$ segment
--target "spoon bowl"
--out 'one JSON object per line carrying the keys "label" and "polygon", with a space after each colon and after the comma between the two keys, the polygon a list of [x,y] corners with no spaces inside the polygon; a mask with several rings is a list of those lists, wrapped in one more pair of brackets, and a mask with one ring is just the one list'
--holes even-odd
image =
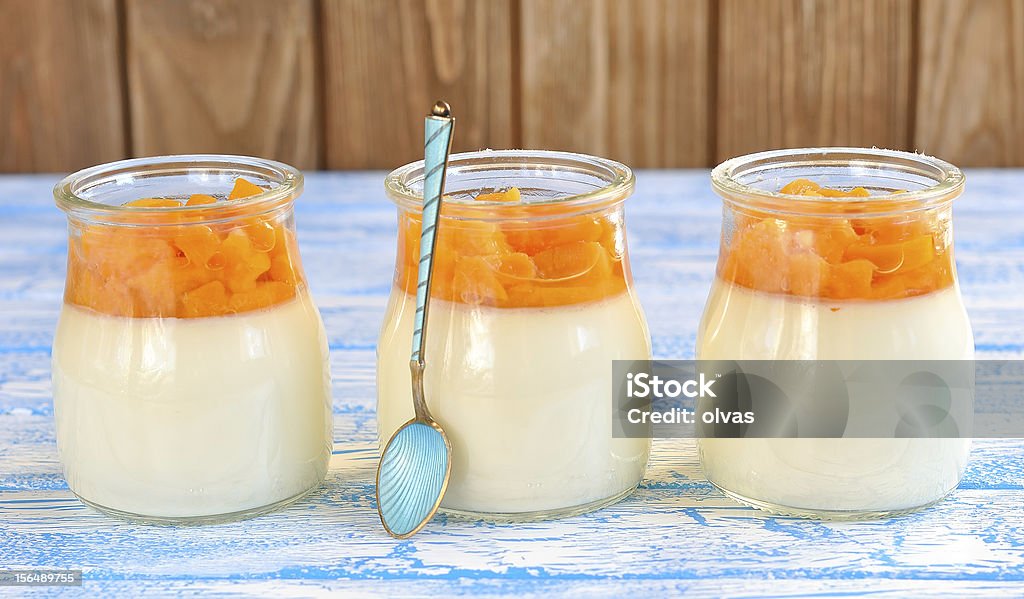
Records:
{"label": "spoon bowl", "polygon": [[452,445],[436,421],[414,418],[401,426],[390,439],[384,449],[377,475],[378,500],[382,522],[388,533],[397,538],[406,538],[418,532],[429,520],[438,508],[445,491],[450,474],[451,462],[449,458]]}

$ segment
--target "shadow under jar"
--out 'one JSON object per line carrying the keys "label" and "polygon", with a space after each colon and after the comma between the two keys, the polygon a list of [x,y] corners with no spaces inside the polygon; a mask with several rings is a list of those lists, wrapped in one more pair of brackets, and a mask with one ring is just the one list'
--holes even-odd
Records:
{"label": "shadow under jar", "polygon": [[[825,148],[772,151],[734,158],[716,167],[711,183],[724,202],[723,230],[717,272],[698,333],[697,358],[705,360],[972,360],[974,355],[973,335],[957,283],[953,254],[952,201],[962,193],[965,178],[956,166],[923,155],[877,149]],[[892,515],[917,509],[939,500],[956,487],[964,472],[970,448],[969,438],[896,438],[751,439],[700,439],[700,461],[708,479],[727,494],[747,504],[778,513],[821,518],[860,518]]]}
{"label": "shadow under jar", "polygon": [[302,175],[291,166],[255,158],[195,155],[135,159],[93,167],[69,176],[55,187],[56,204],[68,214],[69,251],[64,303],[54,341],[52,372],[58,447],[68,485],[82,501],[116,516],[161,523],[201,523],[234,520],[275,509],[304,495],[323,481],[331,451],[330,390],[327,345],[321,319],[306,286],[295,235],[292,203],[302,190]]}
{"label": "shadow under jar", "polygon": [[[612,439],[611,378],[613,359],[649,359],[651,342],[644,317],[633,290],[625,236],[623,203],[633,190],[632,172],[620,163],[578,154],[536,151],[485,151],[451,156],[436,248],[427,338],[425,384],[428,407],[450,437],[453,446],[451,478],[440,509],[446,512],[494,520],[522,520],[561,517],[593,510],[628,496],[644,475],[650,448],[649,439]],[[398,243],[396,276],[378,347],[378,430],[382,444],[412,416],[409,362],[415,305],[422,200],[423,162],[399,168],[386,178],[386,192],[398,207]]]}

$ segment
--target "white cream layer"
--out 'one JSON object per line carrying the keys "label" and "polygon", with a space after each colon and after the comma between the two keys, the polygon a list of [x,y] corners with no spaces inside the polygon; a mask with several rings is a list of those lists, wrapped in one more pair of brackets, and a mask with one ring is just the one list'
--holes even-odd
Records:
{"label": "white cream layer", "polygon": [[59,450],[69,487],[82,498],[105,507],[144,516],[173,518],[210,516],[254,509],[296,496],[317,485],[325,475],[331,451],[331,403],[326,341],[319,314],[306,292],[296,299],[271,308],[230,316],[189,319],[112,317],[66,304],[62,311],[53,350],[53,385]]}
{"label": "white cream layer", "polygon": [[[938,360],[973,359],[974,353],[972,330],[957,287],[917,297],[899,300],[830,302],[755,292],[715,279],[698,335],[697,356],[702,359]],[[706,439],[699,442],[701,462],[706,476],[719,486],[750,499],[803,510],[852,511],[895,511],[921,506],[937,500],[957,485],[967,464],[971,441],[960,439]]]}
{"label": "white cream layer", "polygon": [[[642,479],[649,453],[649,439],[612,439],[611,379],[613,359],[647,359],[650,355],[649,334],[642,314],[632,295],[624,294],[598,302],[554,308],[491,308],[433,300],[430,306],[425,387],[429,408],[448,434],[453,446],[452,475],[442,508],[481,513],[523,513],[565,509],[606,499],[633,488]],[[400,425],[412,418],[409,363],[415,299],[396,289],[389,304],[378,349],[378,423],[382,446]]]}

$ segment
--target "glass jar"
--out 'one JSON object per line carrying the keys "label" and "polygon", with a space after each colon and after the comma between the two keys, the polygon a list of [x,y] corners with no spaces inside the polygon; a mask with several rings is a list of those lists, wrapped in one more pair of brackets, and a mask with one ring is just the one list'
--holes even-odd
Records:
{"label": "glass jar", "polygon": [[[972,331],[958,287],[953,256],[952,201],[963,191],[964,177],[958,168],[940,160],[908,152],[851,148],[811,148],[764,152],[727,160],[712,171],[712,185],[725,203],[717,272],[698,333],[697,358],[709,360],[971,360],[974,354]],[[781,514],[830,518],[876,517],[910,511],[936,502],[956,487],[964,472],[970,448],[970,440],[951,438],[833,439],[700,439],[700,461],[708,479],[727,494],[747,504]]]}
{"label": "glass jar", "polygon": [[[429,409],[448,434],[453,447],[451,477],[440,509],[451,513],[494,520],[523,520],[565,516],[593,510],[626,497],[642,479],[649,454],[649,439],[612,439],[611,379],[613,359],[649,359],[650,341],[645,319],[634,293],[626,244],[623,204],[635,185],[631,170],[616,162],[572,153],[537,151],[487,151],[451,155],[436,247],[426,354],[425,388]],[[399,426],[413,417],[409,368],[419,250],[423,171],[422,160],[393,171],[385,181],[386,192],[398,207],[398,245],[396,275],[378,346],[378,429],[382,447]]]}
{"label": "glass jar", "polygon": [[324,329],[305,282],[294,230],[293,203],[302,190],[303,175],[293,167],[266,160],[236,156],[195,155],[133,159],[89,168],[64,178],[54,189],[56,203],[67,215],[70,232],[65,298],[53,346],[52,377],[58,448],[69,488],[84,502],[110,514],[137,520],[174,523],[221,522],[250,516],[283,506],[318,486],[325,476],[332,445],[328,354]]}

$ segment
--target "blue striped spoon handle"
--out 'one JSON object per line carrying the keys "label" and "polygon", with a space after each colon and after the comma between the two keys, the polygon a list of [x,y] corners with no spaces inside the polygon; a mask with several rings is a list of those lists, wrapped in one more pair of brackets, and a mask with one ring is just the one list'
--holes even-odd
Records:
{"label": "blue striped spoon handle", "polygon": [[[421,236],[416,295],[416,306],[412,344],[411,367],[415,376],[416,369],[422,370],[424,364],[425,334],[429,304],[428,300],[431,286],[434,248],[437,237],[439,216],[454,124],[448,105],[439,101],[433,112],[425,118],[424,181]],[[425,411],[425,405],[417,405],[417,416],[422,417],[421,409]]]}
{"label": "blue striped spoon handle", "polygon": [[384,528],[392,536],[402,539],[417,533],[436,513],[448,484],[451,471],[451,444],[440,425],[432,417],[426,405],[423,385],[425,337],[432,275],[433,253],[438,231],[438,222],[454,123],[449,105],[439,101],[425,120],[424,181],[422,220],[412,351],[410,363],[414,417],[399,428],[384,447],[377,471],[377,507]]}

